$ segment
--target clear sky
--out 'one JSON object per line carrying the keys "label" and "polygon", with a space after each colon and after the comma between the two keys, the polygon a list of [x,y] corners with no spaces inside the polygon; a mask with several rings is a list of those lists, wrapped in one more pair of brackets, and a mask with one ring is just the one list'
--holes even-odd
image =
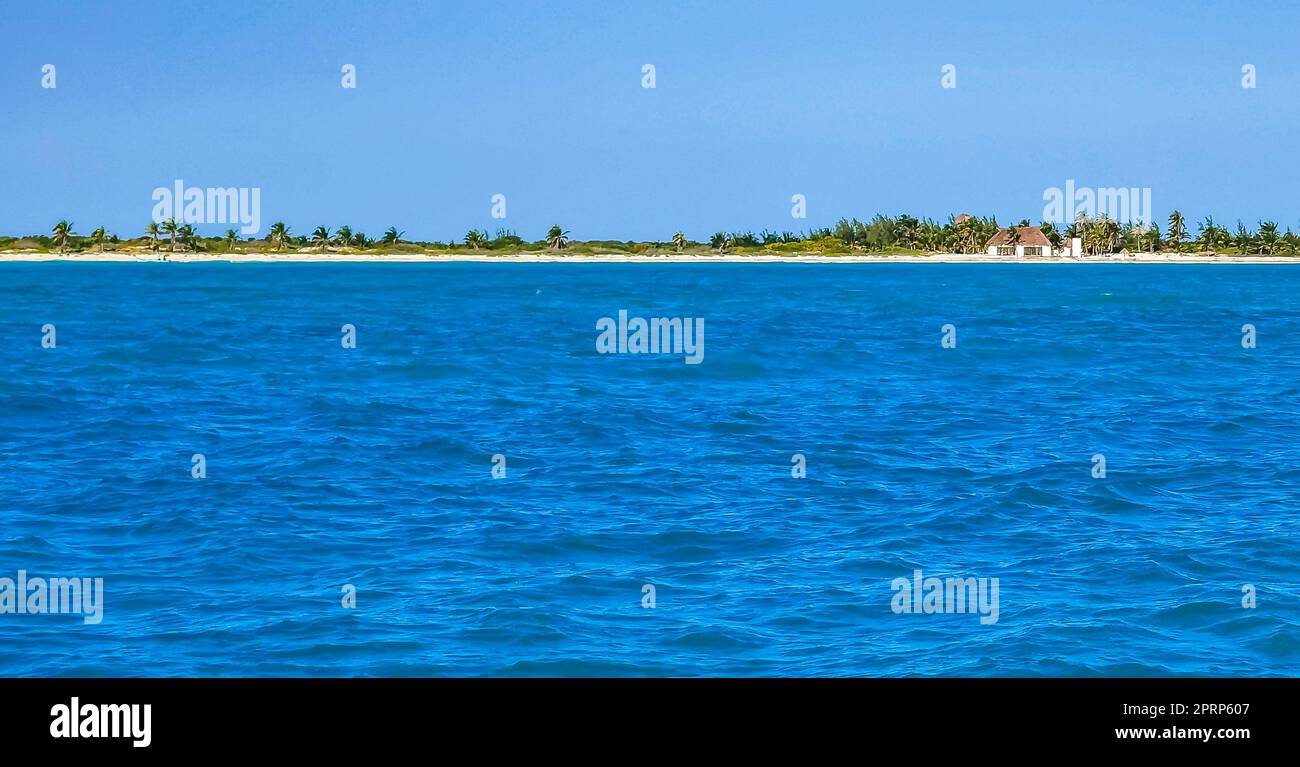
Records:
{"label": "clear sky", "polygon": [[[1291,1],[1103,2],[761,2],[648,0],[523,2],[34,2],[2,0],[0,9],[0,233],[38,234],[66,216],[82,234],[101,224],[122,236],[138,236],[151,218],[153,189],[174,183],[261,188],[262,230],[281,217],[298,233],[345,224],[374,236],[392,224],[417,239],[460,239],[467,229],[508,227],[533,240],[557,222],[579,239],[667,239],[678,229],[699,240],[718,230],[801,230],[879,212],[936,217],[963,211],[1009,219],[1042,217],[1044,189],[1065,185],[1150,187],[1157,221],[1178,207],[1191,222],[1211,213],[1222,223],[1270,219],[1299,230],[1300,4]],[[807,220],[791,220],[792,194],[807,195]],[[508,219],[492,220],[490,197],[506,194]],[[357,66],[357,88],[340,87],[342,65]],[[41,88],[41,67],[57,66],[57,89]],[[1256,65],[1258,87],[1242,89],[1242,65]],[[957,88],[941,88],[943,65],[956,66]],[[642,88],[642,65],[656,66],[656,88]]]}

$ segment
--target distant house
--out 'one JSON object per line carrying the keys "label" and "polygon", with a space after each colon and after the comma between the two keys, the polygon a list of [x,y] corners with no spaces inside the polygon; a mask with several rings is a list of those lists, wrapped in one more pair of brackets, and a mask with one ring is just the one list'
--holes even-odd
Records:
{"label": "distant house", "polygon": [[1011,229],[1002,227],[987,243],[987,252],[989,256],[1040,257],[1052,255],[1052,245],[1044,233],[1039,228],[1032,226],[1022,226],[1017,228],[1018,240],[1013,246],[1011,242]]}

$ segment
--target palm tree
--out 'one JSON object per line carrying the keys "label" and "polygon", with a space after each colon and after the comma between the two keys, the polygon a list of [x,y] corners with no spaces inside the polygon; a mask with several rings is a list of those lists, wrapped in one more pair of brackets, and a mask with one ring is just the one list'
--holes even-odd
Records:
{"label": "palm tree", "polygon": [[352,235],[352,242],[355,247],[360,248],[366,248],[372,243],[367,236],[363,232],[358,232]]}
{"label": "palm tree", "polygon": [[160,228],[158,222],[150,222],[146,229],[146,235],[152,237],[151,249],[156,252],[158,249],[158,237],[162,230]]}
{"label": "palm tree", "polygon": [[1296,253],[1296,237],[1289,227],[1286,231],[1281,235],[1279,241],[1281,249],[1290,254]]}
{"label": "palm tree", "polygon": [[1088,222],[1086,229],[1086,240],[1089,244],[1090,251],[1095,255],[1113,252],[1122,235],[1122,231],[1118,222],[1104,215]]}
{"label": "palm tree", "polygon": [[54,243],[59,247],[61,253],[66,253],[69,240],[71,237],[76,236],[72,229],[73,224],[65,220],[60,220],[52,229]]}
{"label": "palm tree", "polygon": [[1013,248],[1013,253],[1015,247],[1021,243],[1020,229],[1019,226],[1013,225],[1007,228],[1008,236],[1007,245]]}
{"label": "palm tree", "polygon": [[977,252],[981,236],[980,221],[972,216],[967,216],[959,221],[955,221],[954,226],[957,247],[964,253],[972,253]]}
{"label": "palm tree", "polygon": [[1121,243],[1122,247],[1134,251],[1140,251],[1145,248],[1150,236],[1150,225],[1139,219],[1131,221],[1122,234]]}
{"label": "palm tree", "polygon": [[1154,221],[1147,225],[1147,243],[1149,252],[1154,253],[1161,245],[1161,239],[1159,227]]}
{"label": "palm tree", "polygon": [[1239,218],[1235,234],[1230,236],[1232,241],[1241,253],[1245,254],[1252,245],[1253,239],[1249,231]]}
{"label": "palm tree", "polygon": [[1201,248],[1207,251],[1214,252],[1216,243],[1216,226],[1211,216],[1206,216],[1199,226],[1199,233],[1196,241]]}
{"label": "palm tree", "polygon": [[548,231],[546,239],[548,247],[555,249],[564,249],[569,243],[568,235],[571,233],[564,230],[558,225],[554,225]]}
{"label": "palm tree", "polygon": [[[1205,221],[1202,225],[1202,239],[1207,241],[1212,251],[1217,251],[1221,249],[1225,249],[1234,243],[1233,236],[1226,227],[1216,225],[1211,217],[1207,217]],[[1239,221],[1239,230],[1243,229]]]}
{"label": "palm tree", "polygon": [[1104,217],[1103,229],[1104,233],[1104,240],[1107,246],[1108,253],[1116,252],[1121,245],[1123,236],[1123,229],[1118,221],[1108,217]]}
{"label": "palm tree", "polygon": [[943,228],[931,219],[927,218],[919,225],[917,236],[919,245],[929,252],[937,252],[942,245],[943,237]]}
{"label": "palm tree", "polygon": [[401,238],[404,232],[400,232],[394,227],[390,227],[384,234],[382,238],[383,245],[395,246],[401,242]]}
{"label": "palm tree", "polygon": [[906,214],[899,216],[895,223],[897,243],[903,247],[914,248],[917,242],[918,229],[920,225],[920,221],[914,217]]}
{"label": "palm tree", "polygon": [[290,229],[283,221],[277,221],[272,224],[269,230],[269,239],[276,244],[276,251],[280,251],[290,238]]}
{"label": "palm tree", "polygon": [[1271,255],[1274,251],[1279,239],[1278,228],[1276,222],[1267,221],[1261,222],[1255,238],[1258,244],[1259,252],[1265,255]]}
{"label": "palm tree", "polygon": [[196,250],[195,243],[196,235],[193,225],[187,224],[178,228],[176,232],[177,239],[183,247]]}
{"label": "palm tree", "polygon": [[341,227],[337,230],[335,239],[336,243],[344,247],[348,247],[354,244],[354,236],[350,227],[345,225]]}
{"label": "palm tree", "polygon": [[710,239],[710,245],[720,253],[724,253],[729,245],[731,244],[732,238],[723,232],[716,232]]}
{"label": "palm tree", "polygon": [[683,233],[679,231],[674,234],[672,240],[675,247],[678,252],[682,251],[687,243],[687,240]]}
{"label": "palm tree", "polygon": [[319,245],[321,252],[325,251],[331,239],[331,233],[329,229],[323,225],[317,227],[313,233],[311,241]]}
{"label": "palm tree", "polygon": [[1122,249],[1129,249],[1131,244],[1133,250],[1139,249],[1145,232],[1145,224],[1137,220],[1133,220],[1126,226],[1122,227],[1120,238],[1120,245]]}
{"label": "palm tree", "polygon": [[470,230],[465,236],[464,241],[467,246],[474,250],[478,250],[484,243],[486,239],[486,234],[477,230]]}
{"label": "palm tree", "polygon": [[235,244],[238,238],[238,234],[236,230],[232,229],[228,229],[225,234],[225,241],[227,246],[228,252],[232,252]]}
{"label": "palm tree", "polygon": [[1171,213],[1168,220],[1169,226],[1167,241],[1171,243],[1175,251],[1179,250],[1182,242],[1186,237],[1186,231],[1185,222],[1181,213],[1176,210]]}
{"label": "palm tree", "polygon": [[92,231],[90,236],[92,244],[98,245],[101,253],[104,253],[104,245],[107,235],[106,229],[102,226],[101,226]]}
{"label": "palm tree", "polygon": [[170,236],[169,252],[174,252],[179,228],[174,218],[169,218],[161,223],[162,231]]}
{"label": "palm tree", "polygon": [[1054,247],[1059,245],[1061,241],[1061,236],[1054,222],[1045,222],[1040,225],[1039,229]]}

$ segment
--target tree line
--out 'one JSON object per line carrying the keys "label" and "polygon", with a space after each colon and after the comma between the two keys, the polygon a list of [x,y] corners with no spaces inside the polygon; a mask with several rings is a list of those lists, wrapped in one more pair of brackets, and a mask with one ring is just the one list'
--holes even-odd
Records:
{"label": "tree line", "polygon": [[[658,251],[708,248],[720,253],[737,250],[864,252],[914,251],[923,252],[981,253],[1001,227],[995,217],[952,216],[944,223],[905,214],[897,216],[878,214],[868,220],[840,219],[835,225],[806,231],[716,232],[705,242],[692,241],[679,231],[665,241],[631,242],[601,240],[579,243],[571,239],[571,233],[558,225],[551,226],[542,239],[528,242],[512,230],[500,229],[493,235],[482,229],[471,229],[459,241],[407,242],[405,232],[391,226],[376,240],[346,225],[333,229],[322,224],[309,233],[295,234],[283,220],[272,223],[265,237],[241,239],[237,231],[229,228],[222,237],[202,237],[191,224],[179,224],[173,219],[149,223],[140,236],[124,242],[158,252],[224,250],[231,252],[257,242],[272,250],[314,248],[324,252],[334,247],[349,250],[423,248],[513,251],[542,248],[560,251],[577,244],[615,249]],[[1044,221],[1038,227],[1054,247],[1080,237],[1085,253],[1103,255],[1126,250],[1130,252],[1235,252],[1267,254],[1300,254],[1300,235],[1271,221],[1261,221],[1253,230],[1239,220],[1232,230],[1207,217],[1201,220],[1193,234],[1182,214],[1176,210],[1168,216],[1163,232],[1158,224],[1137,222],[1122,224],[1107,216],[1081,216],[1067,227]],[[53,226],[50,235],[31,238],[62,253],[85,248],[104,250],[122,245],[124,241],[101,226],[84,236],[73,231],[73,223],[62,219]],[[1009,226],[1014,244],[1021,228],[1033,226],[1027,218]]]}

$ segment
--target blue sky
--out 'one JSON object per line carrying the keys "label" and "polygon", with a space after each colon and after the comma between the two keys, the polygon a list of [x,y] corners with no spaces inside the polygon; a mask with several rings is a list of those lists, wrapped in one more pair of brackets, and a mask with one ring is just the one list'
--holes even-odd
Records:
{"label": "blue sky", "polygon": [[[512,228],[531,240],[558,222],[580,239],[667,239],[679,228],[698,240],[717,230],[800,230],[878,211],[944,218],[962,211],[1008,219],[1041,218],[1045,188],[1065,185],[1150,187],[1157,220],[1177,206],[1191,221],[1210,213],[1223,223],[1269,219],[1300,230],[1297,178],[1300,125],[1300,60],[1294,41],[1300,9],[1292,2],[1095,2],[679,2],[191,2],[11,2],[0,5],[0,169],[0,233],[44,233],[62,216],[84,233],[100,223],[123,236],[138,235],[150,219],[152,190],[180,178],[193,185],[261,187],[262,229],[283,218],[299,233],[346,224],[375,236],[392,224],[418,239],[460,238],[468,228]],[[790,196],[807,195],[808,219],[791,220]],[[508,218],[491,219],[490,197],[507,194]],[[57,89],[41,89],[41,66],[57,65]],[[357,66],[357,89],[340,88],[340,67]],[[1241,66],[1256,65],[1258,88],[1241,88]],[[939,87],[944,64],[957,67],[957,89]],[[656,65],[656,89],[641,88],[641,67]]]}

